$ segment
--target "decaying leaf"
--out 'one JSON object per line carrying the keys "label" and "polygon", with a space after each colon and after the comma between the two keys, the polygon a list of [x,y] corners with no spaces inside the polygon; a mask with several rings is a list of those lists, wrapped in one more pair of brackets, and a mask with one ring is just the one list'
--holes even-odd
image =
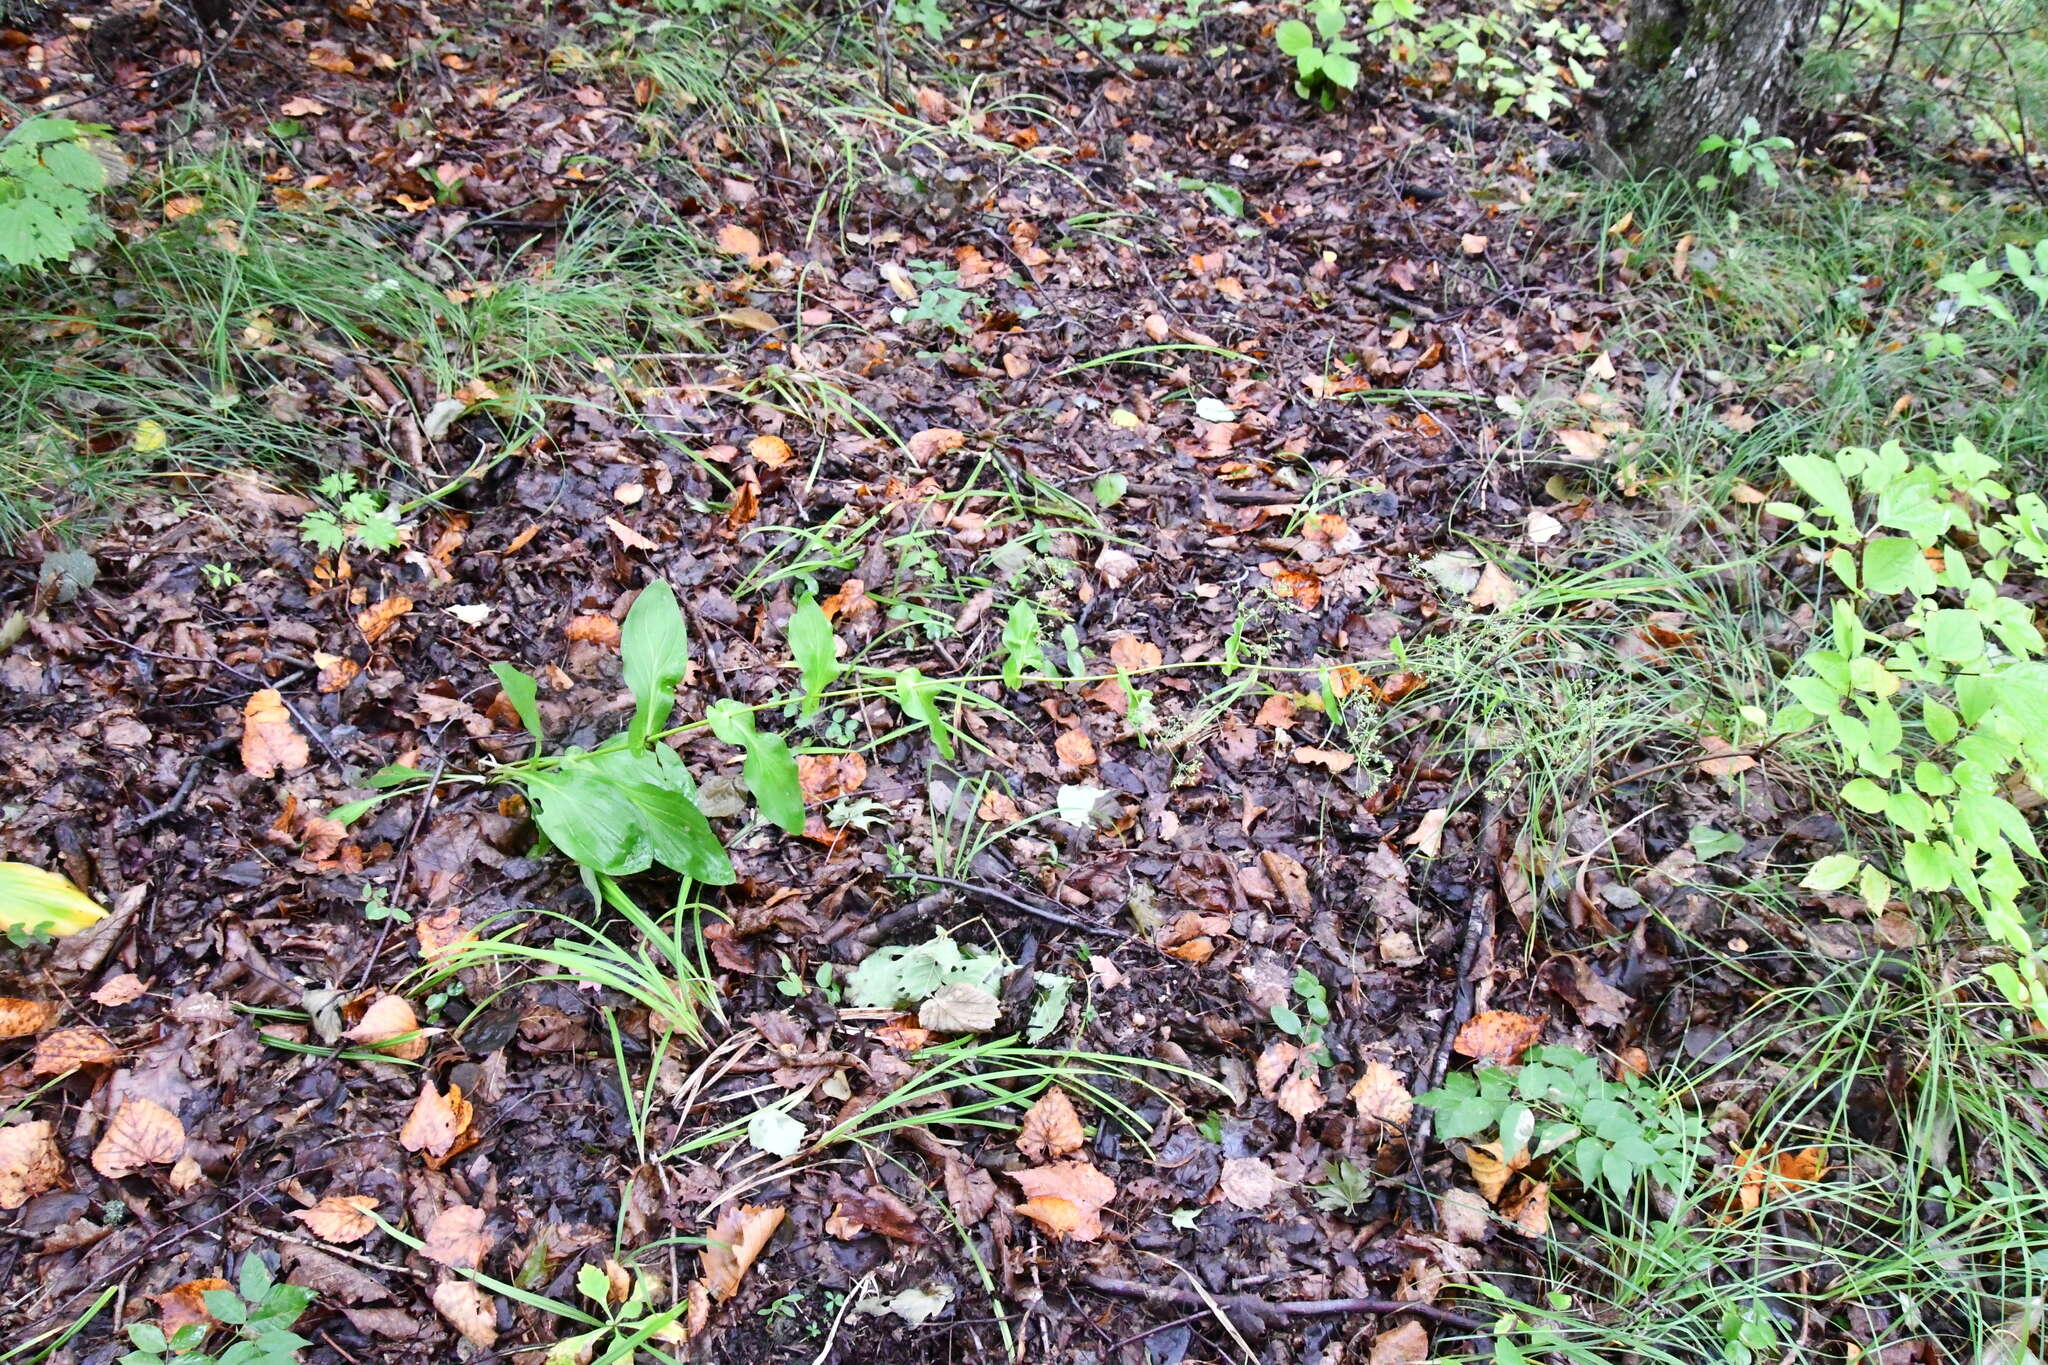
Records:
{"label": "decaying leaf", "polygon": [[1382,1332],[1374,1339],[1368,1365],[1421,1365],[1431,1359],[1430,1339],[1427,1331],[1421,1324],[1410,1320]]}
{"label": "decaying leaf", "polygon": [[1714,777],[1731,777],[1757,766],[1757,760],[1752,755],[1738,751],[1726,741],[1717,736],[1709,735],[1702,738],[1701,747],[1706,756],[1698,761],[1700,770]]}
{"label": "decaying leaf", "polygon": [[357,625],[368,642],[375,643],[391,631],[404,616],[411,612],[414,603],[408,596],[396,595],[365,607],[357,616]]}
{"label": "decaying leaf", "polygon": [[918,1024],[929,1031],[943,1033],[981,1033],[993,1029],[1001,1013],[1001,1005],[995,996],[983,987],[968,982],[956,982],[943,987],[919,1006]]}
{"label": "decaying leaf", "polygon": [[1068,1096],[1055,1085],[1042,1094],[1026,1113],[1017,1140],[1018,1151],[1028,1159],[1037,1162],[1064,1157],[1080,1149],[1085,1141],[1085,1132],[1077,1112]]}
{"label": "decaying leaf", "polygon": [[706,1234],[707,1244],[700,1254],[703,1281],[714,1299],[724,1301],[737,1292],[742,1279],[784,1220],[786,1210],[779,1206],[769,1207],[740,1205],[725,1207],[711,1231]]}
{"label": "decaying leaf", "polygon": [[1278,1090],[1277,1101],[1280,1108],[1300,1123],[1309,1115],[1322,1107],[1327,1099],[1311,1067],[1297,1070]]}
{"label": "decaying leaf", "polygon": [[1348,1093],[1360,1118],[1384,1131],[1403,1129],[1412,1117],[1413,1104],[1412,1096],[1400,1073],[1390,1066],[1376,1060],[1369,1060]]}
{"label": "decaying leaf", "polygon": [[473,1107],[463,1096],[460,1086],[451,1084],[445,1094],[437,1090],[432,1080],[423,1078],[421,1091],[399,1134],[400,1143],[407,1151],[422,1152],[430,1158],[445,1158],[457,1150],[457,1144],[466,1133],[473,1118]]}
{"label": "decaying leaf", "polygon": [[495,1345],[498,1335],[496,1320],[495,1301],[475,1284],[465,1279],[449,1279],[436,1286],[431,1295],[436,1309],[465,1340],[482,1349],[488,1350]]}
{"label": "decaying leaf", "polygon": [[345,1039],[404,1060],[416,1060],[425,1055],[428,1044],[412,1006],[401,997],[386,994],[374,1001],[355,1026],[341,1035]]}
{"label": "decaying leaf", "polygon": [[228,1280],[217,1277],[206,1277],[179,1283],[161,1294],[151,1296],[160,1308],[159,1326],[168,1336],[189,1325],[212,1327],[217,1321],[206,1308],[204,1296],[207,1292],[232,1289]]}
{"label": "decaying leaf", "polygon": [[94,1002],[106,1007],[116,1007],[128,1004],[141,997],[146,991],[146,984],[134,973],[122,973],[109,979],[89,996]]}
{"label": "decaying leaf", "polygon": [[1450,812],[1447,807],[1437,807],[1425,813],[1414,831],[1404,838],[1403,842],[1416,848],[1421,857],[1432,858],[1440,857],[1444,828]]}
{"label": "decaying leaf", "polygon": [[1545,1022],[1543,1017],[1531,1017],[1508,1011],[1490,1010],[1475,1015],[1460,1028],[1452,1045],[1458,1054],[1481,1061],[1504,1066],[1513,1063],[1525,1050],[1541,1041]]}
{"label": "decaying leaf", "polygon": [[487,1216],[481,1208],[457,1204],[441,1209],[428,1225],[423,1240],[423,1255],[453,1269],[477,1268],[490,1244],[485,1232]]}
{"label": "decaying leaf", "polygon": [[1499,1203],[1499,1210],[1502,1217],[1524,1235],[1534,1238],[1547,1236],[1550,1229],[1548,1201],[1550,1185],[1544,1181],[1523,1180],[1517,1186],[1514,1192]]}
{"label": "decaying leaf", "polygon": [[1028,1197],[1015,1210],[1036,1222],[1053,1236],[1077,1242],[1095,1241],[1102,1234],[1099,1212],[1116,1196],[1117,1188],[1113,1181],[1085,1161],[1069,1160],[1009,1173]]}
{"label": "decaying leaf", "polygon": [[0,1211],[17,1209],[30,1199],[56,1187],[62,1179],[65,1167],[54,1140],[52,1126],[48,1121],[33,1121],[0,1127]]}
{"label": "decaying leaf", "polygon": [[340,1245],[352,1244],[367,1236],[377,1225],[369,1215],[378,1205],[378,1199],[369,1195],[327,1195],[311,1207],[294,1211],[291,1216],[299,1220],[315,1236],[324,1241]]}
{"label": "decaying leaf", "polygon": [[1489,1202],[1497,1203],[1512,1177],[1527,1166],[1530,1158],[1526,1151],[1518,1151],[1512,1159],[1505,1158],[1499,1142],[1471,1144],[1465,1152],[1465,1159],[1478,1189]]}
{"label": "decaying leaf", "polygon": [[0,1039],[26,1037],[40,1032],[54,1023],[59,1013],[57,1007],[49,1003],[13,997],[0,997]]}
{"label": "decaying leaf", "polygon": [[1068,769],[1077,769],[1094,766],[1098,761],[1094,744],[1086,731],[1076,728],[1063,731],[1055,741],[1055,753],[1062,767]]}
{"label": "decaying leaf", "polygon": [[1222,1164],[1220,1189],[1224,1198],[1235,1207],[1249,1211],[1266,1207],[1278,1191],[1280,1183],[1271,1166],[1260,1158],[1226,1158]]}
{"label": "decaying leaf", "polygon": [[906,441],[906,449],[912,457],[921,463],[928,461],[937,455],[959,449],[965,442],[965,433],[951,428],[940,427],[926,429],[913,434]]}
{"label": "decaying leaf", "polygon": [[1254,1077],[1261,1095],[1268,1099],[1276,1099],[1279,1087],[1292,1072],[1301,1054],[1300,1046],[1285,1040],[1277,1040],[1266,1047],[1254,1064]]}
{"label": "decaying leaf", "polygon": [[38,1041],[31,1070],[34,1075],[56,1075],[87,1067],[108,1065],[118,1060],[120,1051],[98,1029],[87,1026],[74,1026],[53,1031]]}
{"label": "decaying leaf", "polygon": [[866,780],[867,772],[866,762],[860,754],[851,752],[839,754],[804,754],[796,757],[800,788],[808,804],[828,802],[858,790]]}
{"label": "decaying leaf", "polygon": [[91,1164],[102,1175],[110,1179],[123,1179],[149,1165],[174,1163],[183,1155],[186,1138],[182,1124],[176,1115],[153,1100],[133,1099],[124,1101],[109,1122],[91,1158]]}
{"label": "decaying leaf", "polygon": [[240,749],[245,771],[258,778],[272,778],[281,770],[294,771],[306,767],[311,756],[306,740],[296,730],[280,693],[275,689],[265,688],[254,693],[245,704],[243,715],[244,725]]}
{"label": "decaying leaf", "polygon": [[1503,608],[1519,600],[1520,592],[1514,581],[1495,564],[1489,561],[1485,565],[1468,601],[1474,609]]}

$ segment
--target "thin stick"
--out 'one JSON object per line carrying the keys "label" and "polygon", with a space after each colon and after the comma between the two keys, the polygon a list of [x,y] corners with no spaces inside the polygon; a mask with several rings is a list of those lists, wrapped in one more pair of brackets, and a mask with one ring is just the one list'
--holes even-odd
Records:
{"label": "thin stick", "polygon": [[897,879],[916,881],[953,888],[996,902],[1043,921],[1085,932],[1135,940],[1138,936],[1115,926],[1095,924],[1025,901],[993,887],[946,877],[914,872],[899,872],[888,874]]}

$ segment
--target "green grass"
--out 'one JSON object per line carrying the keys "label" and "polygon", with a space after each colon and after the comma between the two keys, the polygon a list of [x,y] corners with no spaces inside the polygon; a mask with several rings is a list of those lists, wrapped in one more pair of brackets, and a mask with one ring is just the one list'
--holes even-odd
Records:
{"label": "green grass", "polygon": [[[169,470],[181,476],[251,463],[293,478],[336,467],[336,451],[354,449],[381,485],[410,496],[430,492],[450,470],[411,467],[409,446],[389,427],[363,366],[373,366],[399,396],[399,412],[416,425],[426,418],[406,379],[417,373],[427,406],[466,388],[492,427],[484,442],[506,453],[532,440],[549,405],[624,378],[612,357],[653,347],[669,352],[702,349],[693,288],[709,255],[692,229],[673,219],[590,210],[572,218],[551,250],[516,250],[495,262],[495,279],[475,281],[455,258],[438,254],[419,266],[390,234],[394,224],[344,210],[290,211],[277,207],[248,170],[225,161],[173,168],[137,198],[142,222],[159,221],[167,203],[189,210],[170,224],[114,238],[85,276],[47,272],[8,282],[0,344],[0,543],[124,502]],[[167,440],[160,449],[134,440],[141,422],[156,422]]]}

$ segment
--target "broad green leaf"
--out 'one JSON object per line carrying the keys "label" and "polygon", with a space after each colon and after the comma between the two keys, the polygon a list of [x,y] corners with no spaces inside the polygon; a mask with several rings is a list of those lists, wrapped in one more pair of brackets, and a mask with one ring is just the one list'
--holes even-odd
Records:
{"label": "broad green leaf", "polygon": [[1909,590],[1924,596],[1936,591],[1935,575],[1916,541],[1901,537],[1875,537],[1865,545],[1862,564],[1863,585],[1866,590],[1875,594],[1890,595]]}
{"label": "broad green leaf", "polygon": [[1798,487],[1835,521],[1837,530],[1852,531],[1855,525],[1854,505],[1850,492],[1835,461],[1822,455],[1787,456],[1780,460],[1781,466]]}
{"label": "broad green leaf", "polygon": [[1105,509],[1112,507],[1122,500],[1128,487],[1128,480],[1125,475],[1111,471],[1098,476],[1093,485],[1093,493],[1098,506]]}
{"label": "broad green leaf", "polygon": [[942,758],[950,760],[956,756],[951,734],[951,728],[938,711],[934,699],[939,684],[925,680],[919,670],[913,666],[900,669],[894,680],[899,705],[906,715],[925,726]]}
{"label": "broad green leaf", "polygon": [[1969,663],[1981,658],[1985,651],[1982,624],[1975,612],[1963,609],[1944,608],[1929,613],[1923,625],[1923,633],[1927,649],[1932,656],[1947,663]]}
{"label": "broad green leaf", "polygon": [[491,665],[491,670],[499,681],[505,697],[535,742],[537,754],[546,737],[537,708],[537,679],[507,662],[499,662]]}
{"label": "broad green leaf", "polygon": [[1825,856],[1816,862],[1799,884],[1803,888],[1819,892],[1832,892],[1848,885],[1858,874],[1862,865],[1861,860],[1850,854],[1838,853]]}
{"label": "broad green leaf", "polygon": [[841,669],[837,659],[835,639],[830,621],[813,598],[807,595],[800,602],[788,623],[787,634],[793,657],[798,665],[805,690],[801,714],[806,719],[818,710],[822,694],[840,674]]}
{"label": "broad green leaf", "polygon": [[1007,614],[1002,640],[1004,651],[1002,674],[1005,685],[1013,690],[1021,688],[1027,668],[1035,673],[1050,673],[1051,665],[1044,652],[1039,617],[1030,603],[1021,598],[1012,604]]}
{"label": "broad green leaf", "polygon": [[773,733],[754,732],[745,746],[742,775],[763,816],[790,835],[801,834],[805,824],[804,804],[798,767],[783,737]]}
{"label": "broad green leaf", "polygon": [[1738,852],[1744,847],[1745,841],[1741,836],[1702,824],[1694,826],[1689,833],[1689,841],[1697,857],[1703,860],[1710,860],[1731,853]]}
{"label": "broad green leaf", "polygon": [[627,746],[638,749],[651,734],[659,730],[673,707],[675,688],[687,674],[689,659],[688,632],[673,590],[666,580],[657,579],[639,593],[623,624],[620,643],[623,675],[636,703]]}
{"label": "broad green leaf", "polygon": [[1903,852],[1903,864],[1910,884],[1917,892],[1934,893],[1946,890],[1953,884],[1950,852],[1946,844],[1915,839],[1907,844]]}
{"label": "broad green leaf", "polygon": [[1314,35],[1308,25],[1297,19],[1289,19],[1281,22],[1275,29],[1275,42],[1281,52],[1289,56],[1297,56],[1315,45]]}
{"label": "broad green leaf", "polygon": [[1884,810],[1891,794],[1880,785],[1866,777],[1857,777],[1846,784],[1841,791],[1842,799],[1857,810],[1867,814],[1875,814]]}

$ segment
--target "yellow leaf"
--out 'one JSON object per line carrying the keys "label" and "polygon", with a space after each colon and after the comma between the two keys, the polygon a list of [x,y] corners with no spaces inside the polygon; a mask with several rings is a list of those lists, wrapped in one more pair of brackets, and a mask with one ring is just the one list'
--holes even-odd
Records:
{"label": "yellow leaf", "polygon": [[0,862],[0,928],[11,933],[38,933],[60,938],[77,932],[104,918],[105,912],[96,902],[63,876],[26,863]]}
{"label": "yellow leaf", "polygon": [[160,423],[150,419],[143,419],[137,423],[133,437],[133,446],[137,452],[146,454],[158,452],[166,448],[168,444],[168,433]]}

